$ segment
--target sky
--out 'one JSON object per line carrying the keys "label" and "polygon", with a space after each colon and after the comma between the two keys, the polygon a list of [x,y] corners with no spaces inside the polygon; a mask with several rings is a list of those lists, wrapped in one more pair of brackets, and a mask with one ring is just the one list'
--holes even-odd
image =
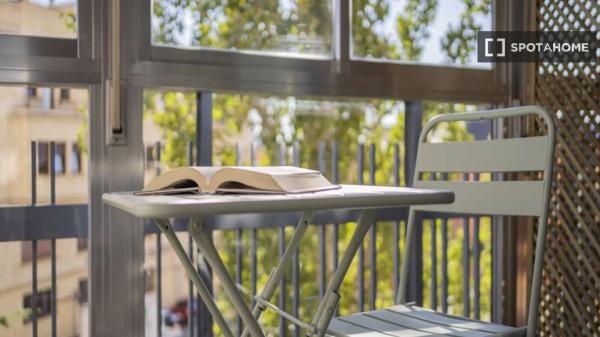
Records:
{"label": "sky", "polygon": [[[450,24],[457,25],[459,21],[459,17],[465,7],[461,0],[439,0],[435,18],[429,30],[430,36],[424,46],[424,50],[422,58],[422,63],[443,64],[445,60],[440,41]],[[390,14],[386,21],[385,30],[398,41],[397,34],[395,33],[396,25],[396,18],[402,9],[406,4],[406,0],[386,0],[390,5]],[[483,30],[491,30],[491,24],[492,22],[491,15],[486,16],[478,16],[475,21],[481,24]],[[483,64],[477,64],[476,59],[476,54],[467,65],[474,67],[491,68],[491,64],[487,63]]]}

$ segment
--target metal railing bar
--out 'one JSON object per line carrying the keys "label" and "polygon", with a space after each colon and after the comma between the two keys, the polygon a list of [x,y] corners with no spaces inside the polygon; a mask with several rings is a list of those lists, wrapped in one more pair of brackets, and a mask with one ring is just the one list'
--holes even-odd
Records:
{"label": "metal railing bar", "polygon": [[[188,313],[188,329],[189,337],[194,337],[195,333],[194,329],[195,325],[194,305],[194,292],[193,283],[190,279],[188,282],[188,303],[187,307]],[[194,146],[192,141],[188,141],[187,146],[187,166],[193,166],[194,162]],[[188,254],[190,261],[194,262],[194,252],[193,239],[188,231]]]}
{"label": "metal railing bar", "polygon": [[54,205],[56,201],[56,160],[55,155],[56,157],[56,142],[51,140],[50,145],[50,162],[49,160],[50,165],[49,170],[50,168],[50,205]]}
{"label": "metal railing bar", "polygon": [[[195,321],[194,308],[194,290],[192,281],[190,280],[188,283],[188,326],[189,336],[192,337],[194,336],[194,325]],[[188,253],[189,257],[192,262],[194,261],[194,249],[192,236],[188,234]]]}
{"label": "metal railing bar", "polygon": [[448,311],[448,256],[448,247],[447,224],[447,219],[442,219],[441,222],[442,253],[441,270],[442,274],[441,279],[442,284],[441,295],[441,307],[442,312],[447,313]]}
{"label": "metal railing bar", "polygon": [[[480,217],[474,217],[473,237],[473,252],[474,258],[473,267],[474,285],[473,283],[474,293],[474,306],[473,310],[475,319],[480,319],[480,244],[479,240],[480,224]],[[477,181],[479,180],[479,174],[475,172],[474,176],[474,180]]]}
{"label": "metal railing bar", "polygon": [[57,281],[56,262],[57,264],[56,255],[56,239],[51,239],[50,244],[51,242],[51,304],[51,337],[57,337],[57,303],[56,299],[57,295],[56,296],[57,290]]}
{"label": "metal railing bar", "polygon": [[[56,294],[57,290],[56,279],[56,239],[51,239],[50,255],[51,277],[51,337],[57,337],[57,317]],[[50,145],[50,205],[54,206],[56,202],[56,142],[51,140]]]}
{"label": "metal railing bar", "polygon": [[[279,306],[285,310],[286,306],[287,298],[287,282],[286,277],[284,272],[280,279],[279,286],[280,291],[279,296],[279,300],[278,302]],[[279,240],[279,256],[281,260],[285,252],[286,246],[285,230],[285,226],[283,227],[279,227],[278,232]],[[287,336],[286,320],[283,316],[279,316],[279,335],[283,337]],[[281,143],[279,149],[279,165],[283,166],[286,165],[285,144]]]}
{"label": "metal railing bar", "polygon": [[0,242],[15,241],[24,241],[54,239],[69,238],[86,238],[88,231],[88,208],[87,204],[80,204],[78,205],[64,205],[20,206],[0,207]]}
{"label": "metal railing bar", "polygon": [[[156,306],[157,314],[156,312],[157,326],[157,337],[162,337],[162,253],[161,232],[156,233],[156,275],[157,281],[156,302]],[[156,174],[158,177],[161,173],[161,142],[157,141],[155,146],[157,166],[156,167]]]}
{"label": "metal railing bar", "polygon": [[[435,310],[437,309],[437,245],[436,219],[430,219],[430,249],[431,269],[430,292],[430,307]],[[431,172],[430,176],[430,180],[437,180],[436,174]]]}
{"label": "metal railing bar", "polygon": [[473,286],[474,290],[474,306],[473,310],[475,319],[480,319],[480,245],[479,241],[480,223],[480,217],[474,217],[473,237],[474,235],[473,244],[473,249],[474,261],[473,270],[474,282]]}
{"label": "metal railing bar", "polygon": [[437,254],[437,241],[436,220],[431,218],[430,223],[431,246],[430,250],[431,256],[431,261],[432,265],[431,270],[430,298],[430,307],[435,310],[437,307]]}
{"label": "metal railing bar", "polygon": [[[236,283],[241,286],[243,282],[242,276],[243,242],[243,229],[237,229],[236,232]],[[235,156],[234,158],[236,167],[237,166],[241,165],[241,152],[239,143],[236,142],[235,147]],[[236,319],[237,337],[241,335],[243,331],[243,323],[240,315],[237,315]]]}
{"label": "metal railing bar", "polygon": [[[364,287],[365,289],[364,280],[364,248],[362,242],[358,249],[358,309],[360,312],[364,311]],[[357,157],[357,181],[359,185],[363,185],[364,157],[364,144],[359,142]]]}
{"label": "metal railing bar", "polygon": [[32,140],[31,145],[31,205],[34,206],[37,204],[37,155],[37,142]]}
{"label": "metal railing bar", "polygon": [[34,337],[38,337],[38,314],[37,297],[38,293],[37,282],[37,267],[38,253],[37,240],[32,240],[32,261],[31,259],[32,267],[32,284],[31,309],[32,335]]}
{"label": "metal railing bar", "polygon": [[[397,298],[398,287],[399,279],[400,257],[400,223],[397,219],[395,220],[393,226],[393,280],[394,298]],[[398,143],[394,144],[393,164],[393,168],[394,186],[400,186],[400,177],[399,173],[400,169],[400,147]]]}
{"label": "metal railing bar", "polygon": [[[337,269],[339,257],[339,250],[338,246],[339,238],[339,224],[334,222],[332,230],[332,238],[333,242],[332,249],[333,271]],[[334,141],[332,144],[332,183],[337,185],[339,181],[338,152],[338,144]]]}
{"label": "metal railing bar", "polygon": [[161,233],[156,233],[156,275],[157,281],[156,304],[157,314],[156,312],[157,324],[157,335],[158,337],[162,336],[162,275],[162,254]]}
{"label": "metal railing bar", "polygon": [[[376,310],[377,286],[377,222],[375,222],[370,230],[369,258],[370,262],[370,269],[369,273],[370,277],[370,284],[369,301],[371,310]],[[372,185],[376,185],[375,177],[376,169],[376,148],[374,143],[371,143],[369,149],[369,183]]]}
{"label": "metal railing bar", "polygon": [[[0,242],[41,240],[71,238],[87,238],[88,232],[88,204],[75,204],[73,205],[64,205],[20,206],[0,207]],[[228,230],[281,227],[293,222],[301,213],[238,214],[213,216],[206,217],[205,221],[212,230]],[[352,222],[360,212],[356,210],[340,209],[341,210],[316,211],[314,221],[314,225]],[[401,221],[407,218],[408,210],[404,207],[380,209],[376,211],[376,221]],[[427,212],[420,212],[419,216],[423,219],[437,218],[442,219],[452,219],[470,216],[469,214],[459,213]],[[174,224],[174,231],[187,231],[187,219],[175,219]],[[145,234],[156,234],[159,230],[147,219],[144,229]]]}
{"label": "metal railing bar", "polygon": [[[441,294],[441,307],[442,312],[447,313],[448,311],[448,238],[447,219],[443,218],[441,221],[441,236],[442,244],[441,248],[442,250],[441,273],[442,273],[441,278],[442,285]],[[444,181],[448,180],[448,174],[443,172],[442,177]]]}
{"label": "metal railing bar", "polygon": [[[32,265],[32,293],[30,306],[31,308],[32,332],[32,337],[37,337],[38,333],[37,320],[37,252],[37,240],[31,240],[31,249],[32,257],[31,261]],[[37,142],[32,140],[31,147],[31,181],[32,189],[31,188],[32,209],[37,204],[37,165]],[[1,226],[4,227],[16,227],[23,228],[22,226],[15,225],[11,226]]]}
{"label": "metal railing bar", "polygon": [[[470,234],[469,217],[463,217],[463,248],[462,252],[463,264],[463,315],[466,317],[470,317],[470,255]],[[469,180],[468,174],[466,172],[463,176],[463,180]]]}
{"label": "metal railing bar", "polygon": [[[257,293],[257,229],[253,228],[250,233],[250,255],[251,259],[250,264],[251,291],[252,301],[252,306],[256,305],[254,297],[255,297]],[[256,156],[254,142],[250,142],[250,161],[252,166],[256,166]]]}
{"label": "metal railing bar", "polygon": [[[279,283],[279,299],[278,304],[280,308],[286,308],[286,294],[287,290],[286,286],[285,273],[284,272]],[[278,227],[279,255],[280,259],[285,252],[286,244],[285,231],[285,227]],[[286,319],[280,315],[279,320],[279,336],[284,337],[287,335],[286,330]]]}
{"label": "metal railing bar", "polygon": [[[293,253],[292,258],[292,288],[293,296],[292,309],[292,313],[294,317],[299,317],[300,293],[300,271],[299,248],[296,248]],[[298,143],[294,143],[292,148],[293,162],[294,166],[300,166],[301,160],[300,151]],[[293,335],[295,337],[300,337],[300,330],[298,326],[294,326]]]}
{"label": "metal railing bar", "polygon": [[[320,260],[318,279],[319,277],[319,295],[321,299],[324,296],[326,287],[326,277],[327,263],[326,248],[326,226],[319,226],[319,262]],[[320,142],[318,146],[318,165],[319,171],[323,174],[325,174],[325,142]]]}

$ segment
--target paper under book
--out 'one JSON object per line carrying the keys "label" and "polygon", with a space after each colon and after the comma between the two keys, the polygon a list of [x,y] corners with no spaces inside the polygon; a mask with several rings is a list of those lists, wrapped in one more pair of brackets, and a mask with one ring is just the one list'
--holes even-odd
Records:
{"label": "paper under book", "polygon": [[193,193],[223,194],[228,193],[251,194],[281,194],[314,192],[339,188],[339,185],[333,185],[318,171],[289,166],[254,167],[237,166],[230,166],[226,167],[182,167],[164,173],[152,179],[141,192],[135,192],[136,195],[161,195],[170,194]]}

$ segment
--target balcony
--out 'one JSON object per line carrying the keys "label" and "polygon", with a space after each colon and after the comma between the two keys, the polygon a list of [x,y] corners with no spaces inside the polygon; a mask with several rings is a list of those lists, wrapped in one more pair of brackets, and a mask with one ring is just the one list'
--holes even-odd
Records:
{"label": "balcony", "polygon": [[[538,336],[595,336],[600,330],[599,159],[597,67],[594,63],[479,63],[476,58],[476,34],[466,40],[470,53],[454,53],[450,32],[469,24],[461,37],[480,30],[509,30],[596,29],[599,7],[592,2],[479,2],[475,9],[456,1],[440,4],[407,2],[311,1],[310,11],[303,11],[301,2],[284,2],[274,9],[206,1],[187,6],[168,1],[57,1],[0,2],[0,256],[0,336],[222,336],[185,274],[172,248],[153,223],[136,219],[101,204],[102,193],[139,189],[154,176],[174,167],[193,165],[294,165],[320,170],[331,182],[369,185],[412,186],[419,134],[425,122],[436,115],[528,104],[542,105],[552,115],[557,129],[554,187],[552,192],[538,325]],[[423,212],[416,229],[417,243],[410,262],[408,300],[421,306],[457,316],[519,326],[526,324],[536,223],[523,218]],[[289,242],[299,215],[277,213],[216,216],[207,219],[216,245],[246,302],[251,304]],[[318,211],[272,302],[304,321],[310,321],[356,225],[357,210]],[[368,234],[341,287],[340,316],[394,305],[406,238],[407,208],[379,210],[375,227]],[[442,125],[432,137],[442,142],[537,136],[545,130],[534,118]],[[226,320],[238,336],[244,327],[187,232],[187,221],[178,218],[173,224],[187,252],[209,285]],[[306,333],[288,320],[267,311],[261,321],[268,336],[299,336]],[[469,173],[454,178],[470,181],[513,180],[515,176]],[[121,78],[118,100],[113,96],[114,78]],[[253,23],[255,17],[272,20],[272,27]],[[409,14],[424,22],[411,27]],[[395,25],[409,27],[406,37]],[[239,31],[221,30],[226,26],[244,28]],[[239,25],[225,13],[238,15]],[[210,20],[222,14],[220,25]]]}

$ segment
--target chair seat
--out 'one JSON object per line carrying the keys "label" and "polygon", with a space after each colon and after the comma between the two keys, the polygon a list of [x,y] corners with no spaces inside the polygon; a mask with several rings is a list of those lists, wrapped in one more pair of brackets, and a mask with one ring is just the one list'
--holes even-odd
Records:
{"label": "chair seat", "polygon": [[453,316],[410,305],[398,305],[393,307],[379,310],[360,313],[333,319],[328,329],[341,335],[367,337],[386,337],[390,336],[405,337],[453,336],[460,337],[487,337],[516,330],[516,328],[502,325]]}

